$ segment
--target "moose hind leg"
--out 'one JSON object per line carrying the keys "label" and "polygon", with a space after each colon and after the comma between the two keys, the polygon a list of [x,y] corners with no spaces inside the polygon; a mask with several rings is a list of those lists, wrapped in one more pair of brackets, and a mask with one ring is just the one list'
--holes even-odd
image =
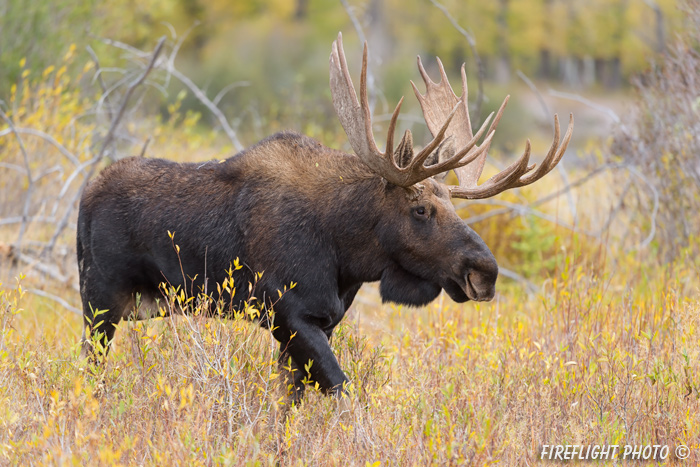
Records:
{"label": "moose hind leg", "polygon": [[117,326],[121,320],[125,311],[132,301],[129,293],[125,293],[113,284],[98,285],[87,278],[81,284],[81,294],[83,305],[83,327],[81,357],[90,357],[95,358],[99,353],[103,357],[107,355],[110,344],[114,336]]}

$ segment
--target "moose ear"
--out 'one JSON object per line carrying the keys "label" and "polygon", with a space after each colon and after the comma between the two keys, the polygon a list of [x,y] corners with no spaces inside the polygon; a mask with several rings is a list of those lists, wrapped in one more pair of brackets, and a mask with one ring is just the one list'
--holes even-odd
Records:
{"label": "moose ear", "polygon": [[404,134],[399,144],[394,152],[394,159],[398,167],[403,168],[408,166],[411,161],[413,157],[413,144],[412,133],[407,129]]}

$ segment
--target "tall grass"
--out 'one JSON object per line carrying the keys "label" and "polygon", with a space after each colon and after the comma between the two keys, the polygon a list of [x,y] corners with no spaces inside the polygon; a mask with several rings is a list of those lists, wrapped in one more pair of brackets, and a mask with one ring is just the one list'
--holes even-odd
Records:
{"label": "tall grass", "polygon": [[379,305],[372,290],[366,291],[331,343],[356,389],[344,405],[311,389],[300,407],[290,407],[277,359],[277,345],[269,333],[244,320],[176,316],[121,324],[112,353],[99,375],[86,372],[76,354],[80,318],[49,311],[46,303],[23,294],[20,284],[4,288],[0,320],[0,460],[11,465],[76,464],[214,465],[269,464],[371,465],[482,464],[500,462],[509,465],[536,463],[542,444],[693,444],[700,436],[699,373],[700,307],[697,298],[697,264],[683,261],[653,270],[631,259],[607,267],[602,260],[580,265],[564,256],[556,274],[538,295],[527,298],[517,287],[504,287],[494,303],[457,305],[444,298],[421,310]]}

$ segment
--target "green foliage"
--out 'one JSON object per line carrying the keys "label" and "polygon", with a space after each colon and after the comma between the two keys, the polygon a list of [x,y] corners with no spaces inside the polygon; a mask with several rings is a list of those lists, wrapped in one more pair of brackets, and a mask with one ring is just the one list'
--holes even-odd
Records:
{"label": "green foliage", "polygon": [[537,219],[532,216],[528,217],[521,217],[521,223],[522,227],[516,230],[516,234],[520,239],[512,243],[512,247],[520,253],[518,260],[522,263],[519,270],[525,278],[537,278],[549,276],[554,270],[557,260],[556,252],[554,250],[557,237],[550,224]]}
{"label": "green foliage", "polygon": [[[11,84],[20,81],[20,76],[26,68],[33,73],[40,72],[50,66],[60,66],[57,57],[61,57],[74,43],[85,44],[88,40],[88,30],[86,26],[91,24],[97,2],[93,0],[28,0],[26,1],[5,1],[0,4],[0,98],[5,99]],[[25,59],[24,64],[20,66],[21,59]]]}

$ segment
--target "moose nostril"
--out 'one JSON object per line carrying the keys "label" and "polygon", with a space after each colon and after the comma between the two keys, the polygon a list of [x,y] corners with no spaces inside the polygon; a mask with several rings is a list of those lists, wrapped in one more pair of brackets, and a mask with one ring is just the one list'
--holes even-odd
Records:
{"label": "moose nostril", "polygon": [[466,279],[468,289],[473,295],[472,300],[479,301],[491,301],[495,295],[495,277],[492,281],[490,278],[491,274],[484,275],[475,273],[468,273]]}

